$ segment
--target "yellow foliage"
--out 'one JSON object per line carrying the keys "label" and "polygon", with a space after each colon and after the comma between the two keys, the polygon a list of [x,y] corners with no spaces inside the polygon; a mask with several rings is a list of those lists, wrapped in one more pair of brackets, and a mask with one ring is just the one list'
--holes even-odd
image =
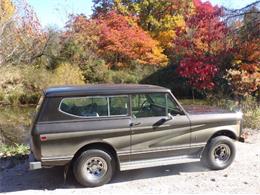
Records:
{"label": "yellow foliage", "polygon": [[176,15],[178,16],[174,16],[173,19],[175,23],[175,27],[177,27],[184,28],[186,24],[185,25],[185,21],[183,15]]}
{"label": "yellow foliage", "polygon": [[185,27],[185,21],[183,16],[181,15],[171,16],[173,15],[167,15],[162,21],[163,25],[164,23],[163,28],[167,30],[164,30],[162,29],[155,38],[159,41],[161,46],[164,48],[171,48],[173,45],[173,41],[176,37],[176,29],[184,29]]}
{"label": "yellow foliage", "polygon": [[12,0],[1,0],[0,3],[0,24],[7,21],[14,15],[15,9],[15,8],[12,2],[10,1]]}
{"label": "yellow foliage", "polygon": [[174,38],[176,37],[176,34],[174,30],[167,30],[169,31],[164,31],[160,32],[157,39],[160,43],[162,47],[167,48],[171,47],[173,43],[172,43]]}
{"label": "yellow foliage", "polygon": [[50,79],[50,83],[53,85],[77,85],[84,84],[84,78],[80,69],[78,68],[80,67],[74,66],[73,65],[66,63],[62,63],[64,64],[60,64],[57,69],[56,68],[53,74],[53,78]]}

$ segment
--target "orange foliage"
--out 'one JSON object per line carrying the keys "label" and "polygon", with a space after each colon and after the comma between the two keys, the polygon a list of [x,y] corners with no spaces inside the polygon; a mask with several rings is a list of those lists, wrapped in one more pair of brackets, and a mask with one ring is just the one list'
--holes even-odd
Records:
{"label": "orange foliage", "polygon": [[111,55],[114,56],[113,60],[111,61],[116,67],[118,62],[123,63],[129,60],[135,60],[142,64],[151,64],[161,66],[167,64],[167,58],[162,52],[163,50],[159,47],[159,43],[155,40],[146,32],[142,28],[137,25],[136,21],[132,17],[128,16],[123,16],[113,11],[97,19],[101,26],[100,40],[99,45],[101,54],[107,58],[108,55],[111,60]]}
{"label": "orange foliage", "polygon": [[231,70],[229,70],[229,75],[234,88],[235,88],[238,94],[243,95],[247,95],[255,91],[260,88],[260,52],[259,47],[260,39],[258,38],[249,41],[245,41],[239,44],[240,48],[239,46],[237,53],[235,53],[235,59],[233,64],[234,68]]}

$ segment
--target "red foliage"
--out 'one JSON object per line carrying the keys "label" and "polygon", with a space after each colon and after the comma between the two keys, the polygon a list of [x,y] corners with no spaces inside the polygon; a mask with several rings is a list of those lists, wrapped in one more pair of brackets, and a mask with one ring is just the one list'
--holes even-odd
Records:
{"label": "red foliage", "polygon": [[178,31],[177,34],[178,36],[175,41],[176,49],[177,54],[182,52],[183,58],[178,69],[180,75],[188,79],[188,82],[194,87],[198,89],[211,89],[215,86],[213,80],[218,71],[216,57],[221,54],[225,48],[223,40],[225,38],[227,31],[225,24],[220,20],[221,10],[220,8],[212,6],[209,2],[202,3],[200,0],[194,0],[195,11],[196,12],[186,17],[186,29]]}
{"label": "red foliage", "polygon": [[216,74],[218,70],[217,68],[212,61],[212,59],[208,57],[203,58],[187,57],[182,60],[178,69],[179,73],[182,77],[186,78],[189,80],[189,84],[194,87],[201,90],[204,89],[211,89],[215,86],[214,85],[213,79]]}

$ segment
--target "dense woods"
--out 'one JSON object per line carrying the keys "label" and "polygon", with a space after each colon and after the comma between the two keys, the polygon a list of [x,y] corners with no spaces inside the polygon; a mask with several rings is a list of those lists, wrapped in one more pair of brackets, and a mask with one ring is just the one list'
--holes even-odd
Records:
{"label": "dense woods", "polygon": [[260,93],[260,52],[259,48],[260,38],[260,14],[259,10],[260,2],[258,1],[238,10],[232,10],[222,7],[214,6],[207,2],[203,3],[199,0],[160,0],[93,0],[93,13],[90,17],[83,14],[77,15],[70,15],[64,29],[42,28],[35,12],[25,0],[14,1],[8,0],[1,0],[0,5],[0,102],[15,104],[25,104],[37,102],[41,89],[51,85],[97,83],[148,83],[162,85],[172,89],[176,96],[190,98],[195,95],[196,98],[206,97],[242,99],[248,96],[252,96],[259,99]]}

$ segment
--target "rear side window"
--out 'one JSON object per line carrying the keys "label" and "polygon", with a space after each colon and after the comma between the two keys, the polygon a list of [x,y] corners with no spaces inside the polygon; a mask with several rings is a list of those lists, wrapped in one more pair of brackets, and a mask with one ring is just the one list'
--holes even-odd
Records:
{"label": "rear side window", "polygon": [[120,115],[127,115],[128,113],[128,97],[126,96],[115,96],[111,97],[84,97],[66,98],[62,100],[60,105],[59,110],[64,113],[78,117],[102,117]]}
{"label": "rear side window", "polygon": [[110,115],[127,115],[128,113],[128,97],[126,96],[116,96],[112,97],[109,97],[109,109]]}

